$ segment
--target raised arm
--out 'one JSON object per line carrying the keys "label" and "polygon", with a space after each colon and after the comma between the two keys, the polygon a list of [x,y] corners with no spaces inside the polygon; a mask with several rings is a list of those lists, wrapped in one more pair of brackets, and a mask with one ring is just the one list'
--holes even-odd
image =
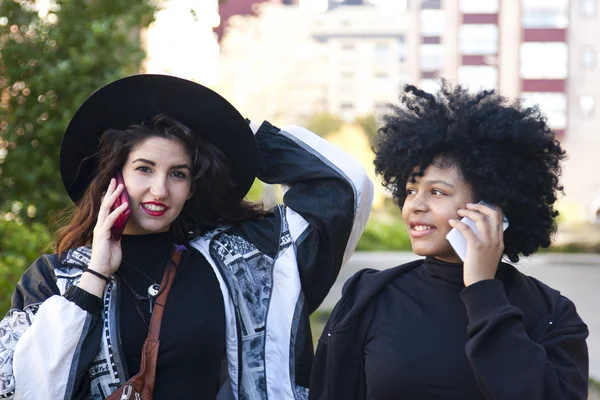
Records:
{"label": "raised arm", "polygon": [[256,134],[260,154],[259,179],[269,184],[281,184],[289,187],[284,196],[285,214],[295,248],[301,281],[306,300],[308,311],[312,313],[321,303],[338,276],[339,270],[352,254],[363,231],[370,213],[373,196],[373,186],[363,167],[349,155],[308,130],[297,126],[289,126],[279,129],[266,122],[257,129]]}

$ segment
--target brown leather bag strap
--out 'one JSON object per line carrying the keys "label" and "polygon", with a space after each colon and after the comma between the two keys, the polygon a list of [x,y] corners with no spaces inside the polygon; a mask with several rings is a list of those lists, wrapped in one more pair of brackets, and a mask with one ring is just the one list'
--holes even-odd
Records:
{"label": "brown leather bag strap", "polygon": [[148,337],[157,340],[159,340],[162,318],[167,298],[175,276],[176,270],[180,262],[182,253],[176,249],[172,256],[170,266],[166,268],[161,282],[160,287],[163,288],[156,299],[150,322]]}
{"label": "brown leather bag strap", "polygon": [[144,343],[141,356],[140,371],[137,375],[131,378],[108,397],[107,400],[120,400],[124,399],[131,400],[139,399],[144,400],[151,400],[155,383],[157,363],[157,359],[159,350],[159,339],[161,322],[168,294],[171,288],[177,268],[180,262],[182,253],[182,249],[176,246],[172,255],[171,263],[165,270],[160,286],[162,289],[157,298],[155,304],[151,319],[148,335]]}

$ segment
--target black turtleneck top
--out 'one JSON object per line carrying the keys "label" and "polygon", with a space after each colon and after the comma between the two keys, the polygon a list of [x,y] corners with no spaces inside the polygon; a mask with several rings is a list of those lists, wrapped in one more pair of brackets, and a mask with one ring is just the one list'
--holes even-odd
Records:
{"label": "black turtleneck top", "polygon": [[[215,399],[220,385],[221,364],[225,357],[225,314],[222,296],[218,281],[209,263],[197,250],[189,247],[184,252],[168,297],[162,319],[154,399]],[[150,317],[148,301],[135,300],[132,290],[146,298],[148,286],[154,283],[160,284],[167,264],[171,259],[172,243],[168,232],[148,235],[122,236],[123,261],[116,275],[120,287],[119,314],[121,348],[129,379],[139,372],[142,346],[147,336]]]}
{"label": "black turtleneck top", "polygon": [[377,301],[374,318],[368,332],[365,347],[365,363],[367,386],[367,400],[405,399],[484,399],[471,368],[465,349],[468,339],[467,326],[469,322],[466,307],[461,294],[472,289],[464,287],[462,264],[451,264],[428,257],[421,266],[401,275],[385,288]]}

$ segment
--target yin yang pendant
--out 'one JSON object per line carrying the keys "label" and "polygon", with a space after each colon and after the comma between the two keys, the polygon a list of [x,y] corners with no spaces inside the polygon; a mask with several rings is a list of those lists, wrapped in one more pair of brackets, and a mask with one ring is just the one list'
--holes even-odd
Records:
{"label": "yin yang pendant", "polygon": [[160,284],[153,284],[148,287],[147,293],[148,291],[149,309],[149,313],[152,314],[154,301],[159,292],[160,288]]}
{"label": "yin yang pendant", "polygon": [[149,286],[147,291],[148,293],[148,297],[151,298],[155,298],[157,295],[159,291],[160,287],[160,285],[155,283]]}

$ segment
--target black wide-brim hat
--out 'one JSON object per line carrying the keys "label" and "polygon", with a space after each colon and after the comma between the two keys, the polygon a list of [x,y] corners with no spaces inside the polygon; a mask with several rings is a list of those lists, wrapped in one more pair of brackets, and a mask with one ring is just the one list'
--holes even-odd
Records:
{"label": "black wide-brim hat", "polygon": [[110,83],[93,93],[77,110],[65,131],[60,150],[60,171],[64,185],[71,199],[75,202],[81,199],[97,171],[98,161],[94,155],[98,152],[101,135],[108,129],[124,130],[135,124],[149,123],[157,114],[164,114],[174,118],[191,129],[193,133],[200,136],[213,144],[229,159],[231,176],[241,199],[247,194],[255,178],[258,166],[258,150],[254,135],[247,122],[239,112],[226,100],[214,91],[194,82],[176,77],[164,75],[142,74],[127,77]]}

